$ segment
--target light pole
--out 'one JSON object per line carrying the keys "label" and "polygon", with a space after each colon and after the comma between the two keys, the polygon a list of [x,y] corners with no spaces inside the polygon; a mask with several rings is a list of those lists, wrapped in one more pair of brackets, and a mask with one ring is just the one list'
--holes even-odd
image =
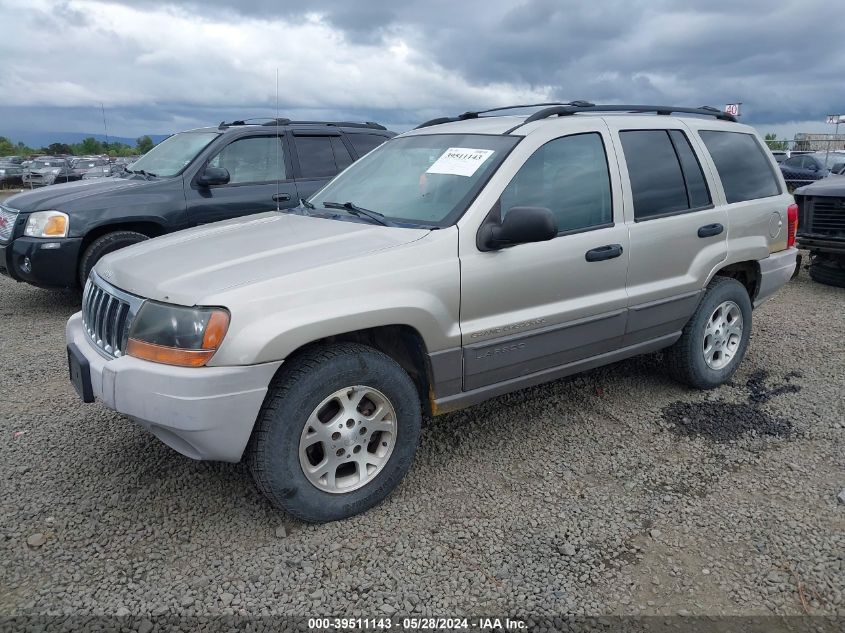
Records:
{"label": "light pole", "polygon": [[[827,123],[831,124],[835,123],[835,127],[834,140],[838,140],[838,130],[839,124],[845,115],[841,114],[835,115],[827,115]],[[825,162],[825,168],[827,168],[831,143],[830,140],[827,144]]]}

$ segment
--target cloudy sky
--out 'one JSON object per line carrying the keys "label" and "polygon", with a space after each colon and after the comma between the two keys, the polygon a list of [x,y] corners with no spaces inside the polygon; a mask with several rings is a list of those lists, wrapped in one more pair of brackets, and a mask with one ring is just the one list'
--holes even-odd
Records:
{"label": "cloudy sky", "polygon": [[724,106],[726,102],[743,101],[743,119],[764,132],[833,131],[823,123],[825,114],[845,111],[845,16],[837,4],[824,0],[710,0],[701,3],[682,0],[419,0],[407,3],[400,0],[254,0],[241,7],[230,0],[175,1],[161,0],[102,1],[0,0],[0,133],[13,136],[15,131],[101,132],[103,127],[100,103],[105,106],[110,134],[122,136],[171,132],[228,119],[273,115],[276,107],[276,74],[278,68],[280,113],[291,117],[377,120],[400,132],[429,117],[506,104],[558,100]]}

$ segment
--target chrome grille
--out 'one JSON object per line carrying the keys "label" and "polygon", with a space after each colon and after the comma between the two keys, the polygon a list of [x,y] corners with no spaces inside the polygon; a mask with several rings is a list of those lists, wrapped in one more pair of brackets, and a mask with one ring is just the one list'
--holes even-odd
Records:
{"label": "chrome grille", "polygon": [[85,287],[82,305],[82,315],[83,327],[90,341],[107,356],[118,358],[125,352],[125,346],[132,321],[143,302],[141,298],[126,293],[112,286],[99,277],[93,272]]}
{"label": "chrome grille", "polygon": [[11,237],[15,222],[19,213],[17,210],[0,205],[0,242],[8,242]]}

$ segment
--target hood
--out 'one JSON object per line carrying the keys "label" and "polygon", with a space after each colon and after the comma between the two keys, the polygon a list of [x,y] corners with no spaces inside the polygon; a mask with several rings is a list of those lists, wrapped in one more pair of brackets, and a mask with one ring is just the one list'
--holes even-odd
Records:
{"label": "hood", "polygon": [[273,212],[268,212],[175,233],[135,245],[106,256],[94,267],[97,274],[114,286],[141,297],[189,306],[200,304],[204,298],[228,289],[329,265],[418,240],[429,233],[428,229],[391,228],[357,222],[319,218]]}
{"label": "hood", "polygon": [[808,185],[799,188],[795,190],[795,195],[812,196],[829,196],[836,197],[845,196],[845,176],[839,175],[831,175],[825,178]]}
{"label": "hood", "polygon": [[[27,212],[56,209],[64,211],[72,210],[80,202],[90,197],[105,193],[110,193],[143,187],[154,186],[162,181],[148,180],[140,178],[117,178],[92,181],[90,180],[56,184],[46,188],[22,192],[7,199],[4,205],[22,212]],[[42,173],[42,169],[35,173]]]}

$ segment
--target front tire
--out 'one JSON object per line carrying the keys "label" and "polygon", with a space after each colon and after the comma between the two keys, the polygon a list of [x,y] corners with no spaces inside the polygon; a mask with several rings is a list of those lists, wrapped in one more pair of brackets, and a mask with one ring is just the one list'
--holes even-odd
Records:
{"label": "front tire", "polygon": [[717,276],[711,282],[693,315],[684,327],[681,337],[665,354],[669,374],[677,380],[699,389],[711,389],[727,382],[737,369],[746,353],[752,326],[752,306],[747,290],[742,284],[731,278]]}
{"label": "front tire", "polygon": [[354,342],[311,349],[287,362],[272,383],[257,421],[247,452],[248,465],[259,490],[276,506],[304,521],[325,522],[347,518],[371,508],[386,498],[401,481],[411,466],[419,438],[421,422],[421,406],[416,388],[410,377],[393,359],[373,349]]}
{"label": "front tire", "polygon": [[106,234],[94,240],[85,250],[79,264],[78,279],[80,287],[84,288],[91,271],[100,259],[107,254],[120,249],[150,239],[147,235],[133,231],[116,231]]}

